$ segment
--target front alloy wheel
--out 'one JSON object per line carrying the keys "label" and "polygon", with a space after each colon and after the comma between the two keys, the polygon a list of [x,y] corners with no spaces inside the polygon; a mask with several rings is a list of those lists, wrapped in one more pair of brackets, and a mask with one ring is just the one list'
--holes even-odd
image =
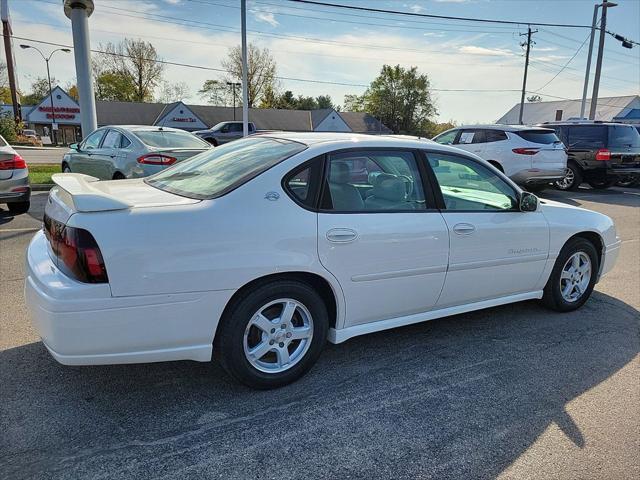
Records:
{"label": "front alloy wheel", "polygon": [[578,301],[587,290],[590,282],[592,273],[591,262],[587,254],[579,250],[571,256],[564,265],[560,278],[560,291],[564,300],[571,303]]}

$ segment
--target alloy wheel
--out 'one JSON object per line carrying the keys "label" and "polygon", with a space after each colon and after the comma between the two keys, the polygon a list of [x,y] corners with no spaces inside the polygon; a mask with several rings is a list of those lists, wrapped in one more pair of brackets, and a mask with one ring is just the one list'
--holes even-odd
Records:
{"label": "alloy wheel", "polygon": [[567,168],[565,176],[561,179],[556,181],[556,186],[562,190],[570,189],[575,181],[575,174],[571,168]]}
{"label": "alloy wheel", "polygon": [[299,301],[288,298],[282,298],[270,302],[262,306],[251,318],[245,330],[243,344],[245,357],[252,366],[262,372],[275,374],[283,372],[293,367],[303,358],[312,343],[313,333],[313,319],[308,309]]}
{"label": "alloy wheel", "polygon": [[564,300],[570,303],[578,301],[588,289],[592,273],[592,267],[590,257],[584,252],[580,251],[573,254],[566,262],[562,270],[560,278],[560,292]]}

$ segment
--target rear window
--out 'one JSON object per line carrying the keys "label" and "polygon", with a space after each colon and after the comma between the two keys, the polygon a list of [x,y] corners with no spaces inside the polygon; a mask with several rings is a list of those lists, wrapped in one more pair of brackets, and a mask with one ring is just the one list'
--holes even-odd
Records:
{"label": "rear window", "polygon": [[280,162],[306,149],[304,144],[287,140],[264,137],[249,137],[231,142],[207,151],[150,177],[145,180],[151,186],[190,198],[207,199],[219,197],[247,182]]}
{"label": "rear window", "polygon": [[553,130],[527,130],[523,131],[512,132],[527,141],[539,144],[545,144],[547,145],[561,142]]}
{"label": "rear window", "polygon": [[640,135],[634,126],[619,125],[609,126],[609,148],[622,148],[627,147],[640,148]]}
{"label": "rear window", "polygon": [[134,130],[133,133],[145,144],[152,147],[165,148],[196,148],[200,149],[209,147],[209,144],[201,140],[195,136],[187,132],[182,131],[164,130]]}

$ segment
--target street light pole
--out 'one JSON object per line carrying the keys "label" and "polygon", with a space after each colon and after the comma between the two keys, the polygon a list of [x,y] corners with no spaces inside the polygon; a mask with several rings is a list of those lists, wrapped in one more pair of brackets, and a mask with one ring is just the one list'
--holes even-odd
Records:
{"label": "street light pole", "polygon": [[247,54],[247,39],[246,16],[246,0],[241,0],[241,28],[242,62],[242,83],[243,105],[243,136],[248,136],[248,77]]}
{"label": "street light pole", "polygon": [[242,84],[235,82],[227,82],[227,86],[231,86],[232,87],[233,97],[233,119],[235,122],[236,118],[236,87],[242,86],[240,85]]}
{"label": "street light pole", "polygon": [[42,57],[45,61],[46,65],[49,93],[51,109],[52,121],[51,128],[51,132],[53,139],[53,143],[57,145],[57,133],[54,127],[55,125],[55,110],[53,97],[52,93],[52,89],[51,78],[50,73],[49,62],[55,53],[59,51],[69,53],[71,49],[64,48],[60,48],[52,51],[48,57],[43,54],[38,48],[30,45],[22,44],[19,46],[23,49],[32,49],[37,51]]}
{"label": "street light pole", "polygon": [[618,5],[612,2],[604,1],[602,4],[602,15],[600,25],[600,34],[598,52],[594,82],[593,91],[590,108],[589,120],[594,120],[596,113],[599,88],[602,66],[604,48],[606,33],[606,27],[607,11],[608,7],[614,7]]}

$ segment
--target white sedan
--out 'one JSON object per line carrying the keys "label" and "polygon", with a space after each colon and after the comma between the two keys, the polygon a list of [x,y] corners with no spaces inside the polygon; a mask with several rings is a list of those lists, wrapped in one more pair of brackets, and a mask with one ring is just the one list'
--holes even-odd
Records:
{"label": "white sedan", "polygon": [[621,246],[612,219],[598,213],[544,200],[524,191],[483,159],[457,149],[419,140],[345,134],[285,133],[253,136],[213,149],[146,179],[103,181],[81,174],[57,174],[46,205],[44,227],[32,240],[27,251],[26,298],[35,326],[53,357],[65,365],[86,365],[184,360],[209,361],[214,353],[233,378],[257,388],[273,388],[296,380],[315,363],[326,341],[341,343],[355,336],[498,305],[537,298],[557,312],[577,309],[588,299],[597,281],[612,268]]}

